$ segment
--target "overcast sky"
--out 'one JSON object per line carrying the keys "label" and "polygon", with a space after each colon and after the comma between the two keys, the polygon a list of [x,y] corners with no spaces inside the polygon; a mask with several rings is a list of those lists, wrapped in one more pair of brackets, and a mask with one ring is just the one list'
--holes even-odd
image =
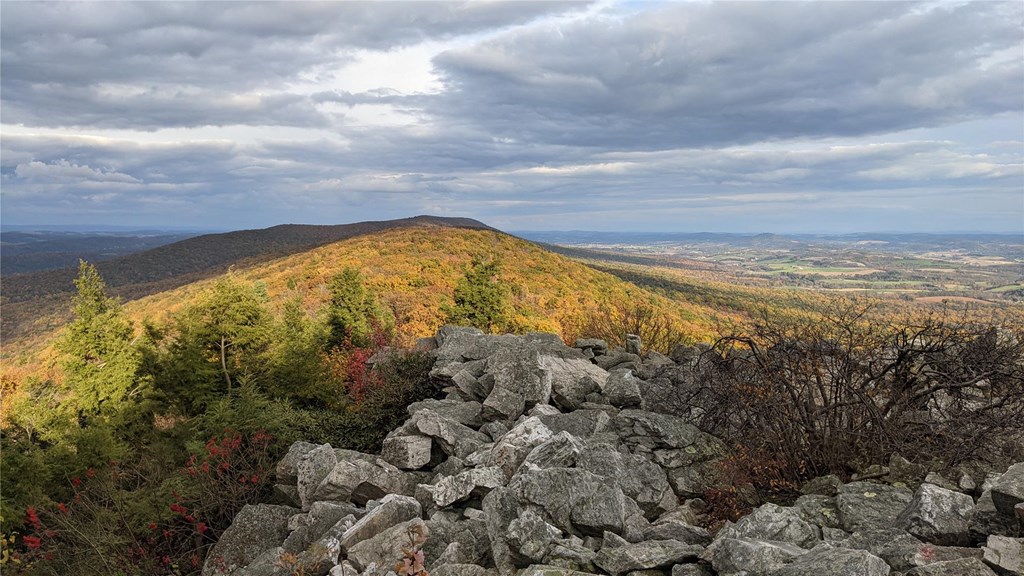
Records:
{"label": "overcast sky", "polygon": [[287,223],[328,224],[429,214],[472,217],[506,230],[724,231],[729,232],[984,231],[1024,233],[1024,2],[723,2],[211,3],[1,3],[0,216],[4,224],[89,224],[240,229]]}

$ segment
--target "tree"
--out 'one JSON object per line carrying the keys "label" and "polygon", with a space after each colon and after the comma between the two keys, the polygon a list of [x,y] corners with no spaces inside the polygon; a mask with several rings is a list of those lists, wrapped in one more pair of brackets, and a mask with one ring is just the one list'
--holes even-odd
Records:
{"label": "tree", "polygon": [[266,374],[266,351],[271,341],[271,321],[266,309],[266,294],[256,285],[248,285],[229,273],[175,318],[173,339],[158,364],[157,370],[159,387],[174,401],[178,403],[188,412],[201,410],[211,401],[233,390],[239,378],[254,379]]}
{"label": "tree", "polygon": [[458,280],[453,295],[454,304],[443,308],[447,323],[477,327],[487,332],[493,332],[501,329],[507,322],[507,290],[497,279],[501,264],[496,260],[485,261],[480,258],[474,258],[464,276]]}
{"label": "tree", "polygon": [[274,324],[272,342],[268,350],[269,375],[267,389],[271,396],[278,398],[288,398],[306,401],[316,400],[330,389],[323,385],[326,378],[326,368],[323,355],[318,353],[326,348],[329,334],[328,325],[311,317],[303,310],[301,296],[286,301],[280,315]]}
{"label": "tree", "polygon": [[60,363],[71,398],[81,417],[108,415],[122,408],[122,402],[139,395],[146,381],[139,378],[141,354],[134,344],[134,330],[117,299],[107,296],[105,284],[93,265],[80,260],[79,275],[75,281],[77,293],[73,300],[74,319],[67,327],[57,343],[57,349],[61,354]]}
{"label": "tree", "polygon": [[375,297],[366,289],[360,272],[356,268],[347,267],[333,277],[330,284],[331,298],[328,305],[327,320],[329,329],[328,348],[343,347],[365,348],[370,345],[375,331],[389,331],[393,329],[393,320],[389,319],[377,302]]}

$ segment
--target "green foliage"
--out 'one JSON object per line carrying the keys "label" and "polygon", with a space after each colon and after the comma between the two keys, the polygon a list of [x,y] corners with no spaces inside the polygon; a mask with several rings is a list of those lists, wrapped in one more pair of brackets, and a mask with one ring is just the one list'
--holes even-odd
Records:
{"label": "green foliage", "polygon": [[464,276],[458,280],[453,296],[454,304],[443,308],[447,323],[452,324],[477,327],[487,332],[494,332],[502,329],[508,321],[508,290],[496,279],[500,270],[500,263],[496,260],[485,261],[475,257]]}
{"label": "green foliage", "polygon": [[371,344],[371,338],[375,330],[381,328],[393,331],[394,321],[378,304],[375,297],[367,291],[362,276],[356,268],[347,267],[331,279],[330,286],[331,297],[327,309],[327,319],[329,330],[328,347],[364,348]]}
{"label": "green foliage", "polygon": [[158,387],[187,414],[199,412],[208,404],[232,390],[240,378],[253,378],[265,372],[264,359],[271,340],[271,319],[267,311],[265,291],[256,286],[246,284],[229,273],[177,317],[174,324],[174,336],[156,370]]}
{"label": "green foliage", "polygon": [[61,355],[60,363],[74,409],[84,417],[101,416],[109,417],[123,409],[126,401],[141,394],[146,383],[137,377],[142,355],[133,345],[134,331],[117,300],[107,296],[105,285],[94,267],[82,260],[79,270],[79,275],[75,282],[78,292],[73,301],[74,318],[56,344]]}
{"label": "green foliage", "polygon": [[297,297],[286,302],[278,319],[273,323],[271,343],[267,351],[268,375],[265,388],[270,395],[276,398],[289,398],[304,403],[329,400],[323,396],[330,389],[324,385],[328,374],[320,351],[326,348],[330,330],[327,325],[312,318],[304,311],[301,298]]}

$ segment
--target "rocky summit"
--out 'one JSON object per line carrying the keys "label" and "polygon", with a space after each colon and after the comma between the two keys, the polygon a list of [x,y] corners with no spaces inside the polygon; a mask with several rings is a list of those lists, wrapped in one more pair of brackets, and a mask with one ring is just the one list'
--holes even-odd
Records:
{"label": "rocky summit", "polygon": [[698,497],[718,483],[716,463],[727,454],[726,444],[682,418],[657,412],[645,377],[652,364],[690,366],[697,350],[679,350],[671,357],[640,358],[638,342],[630,338],[628,350],[609,349],[601,340],[582,340],[570,348],[554,335],[494,336],[472,329],[447,327],[422,343],[436,358],[431,377],[446,385],[447,398],[409,405],[409,420],[389,434],[379,456],[298,442],[277,465],[278,502],[245,507],[209,554],[202,576],[392,576],[428,573],[438,576],[663,576],[837,576],[1012,575],[1024,570],[1024,540],[1021,535],[1024,463],[980,482],[947,483],[894,459],[889,484],[867,481],[844,484],[833,476],[813,480],[792,507],[766,504],[712,535],[701,523],[704,504]]}

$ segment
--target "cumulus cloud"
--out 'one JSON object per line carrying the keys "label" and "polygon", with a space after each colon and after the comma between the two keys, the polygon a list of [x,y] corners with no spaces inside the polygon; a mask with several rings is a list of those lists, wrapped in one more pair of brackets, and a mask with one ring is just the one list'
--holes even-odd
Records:
{"label": "cumulus cloud", "polygon": [[1024,10],[1018,2],[950,3],[530,3],[516,1],[431,3],[3,3],[0,33],[3,122],[0,161],[5,222],[77,221],[193,224],[205,227],[255,227],[287,221],[325,223],[406,216],[424,212],[476,217],[500,227],[786,231],[831,226],[844,230],[890,227],[1020,230],[1024,222]]}

